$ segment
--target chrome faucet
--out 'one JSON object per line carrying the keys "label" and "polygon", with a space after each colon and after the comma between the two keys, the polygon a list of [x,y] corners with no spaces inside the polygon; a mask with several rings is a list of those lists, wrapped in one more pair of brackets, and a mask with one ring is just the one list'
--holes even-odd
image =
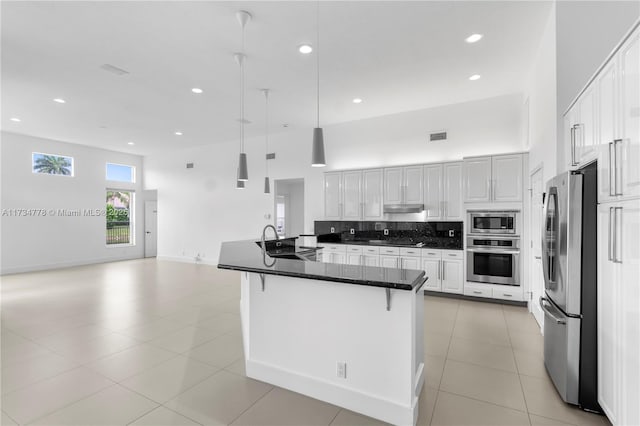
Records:
{"label": "chrome faucet", "polygon": [[276,239],[277,241],[279,238],[279,236],[275,227],[274,225],[268,224],[263,229],[261,241],[263,254],[265,254],[266,250],[266,239],[265,241],[266,233],[267,229],[269,228],[273,229]]}

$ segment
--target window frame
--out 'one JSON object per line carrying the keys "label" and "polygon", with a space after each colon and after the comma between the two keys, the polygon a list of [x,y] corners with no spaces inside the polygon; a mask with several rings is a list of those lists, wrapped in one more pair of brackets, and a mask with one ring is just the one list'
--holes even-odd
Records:
{"label": "window frame", "polygon": [[[40,152],[36,151],[32,151],[31,160],[31,168],[32,174],[38,175],[55,176],[71,177],[75,177],[75,161],[74,157],[66,155]],[[70,159],[70,174],[66,175],[61,173],[48,173],[40,172],[35,170],[35,157],[36,155],[56,157]]]}
{"label": "window frame", "polygon": [[[115,182],[135,184],[136,182],[136,166],[126,164],[110,162],[106,162],[105,165],[105,180],[111,182]],[[131,169],[131,174],[132,180],[129,181],[125,180],[118,180],[110,179],[108,173],[109,169],[109,165],[127,167]]]}
{"label": "window frame", "polygon": [[105,198],[108,192],[124,192],[129,193],[129,242],[125,243],[107,243],[107,230],[108,218],[106,212],[107,205],[105,201],[105,240],[105,245],[107,248],[120,247],[120,248],[125,247],[136,246],[135,229],[136,231],[135,216],[135,201],[136,197],[135,190],[131,189],[109,187],[105,189]]}

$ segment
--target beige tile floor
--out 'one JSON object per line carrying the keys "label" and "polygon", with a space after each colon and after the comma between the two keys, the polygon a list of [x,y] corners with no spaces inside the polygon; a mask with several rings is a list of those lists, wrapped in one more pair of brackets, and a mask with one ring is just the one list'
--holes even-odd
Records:
{"label": "beige tile floor", "polygon": [[[382,423],[347,410],[245,377],[238,310],[239,274],[208,266],[146,260],[138,260],[2,277],[1,370],[1,424],[76,425],[321,425],[378,425]],[[419,425],[608,425],[604,417],[586,413],[562,403],[545,372],[542,359],[542,338],[533,317],[524,308],[438,297],[425,297],[425,349],[426,383],[420,398]]]}

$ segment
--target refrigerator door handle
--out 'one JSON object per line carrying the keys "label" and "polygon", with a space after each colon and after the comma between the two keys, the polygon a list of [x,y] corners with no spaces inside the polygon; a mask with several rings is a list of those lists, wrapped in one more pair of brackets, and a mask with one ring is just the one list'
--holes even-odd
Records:
{"label": "refrigerator door handle", "polygon": [[[555,248],[557,236],[557,217],[558,213],[557,196],[557,187],[549,187],[548,194],[545,200],[544,217],[544,226],[542,239],[543,261],[543,268],[545,283],[545,288],[550,288],[551,284],[555,284],[555,278],[556,272],[554,267],[555,259]],[[553,207],[553,211],[550,215],[551,207]]]}
{"label": "refrigerator door handle", "polygon": [[555,324],[566,324],[566,320],[557,317],[548,309],[544,303],[544,301],[548,301],[548,299],[542,296],[539,299],[539,303],[541,308],[546,315],[547,315],[557,323]]}

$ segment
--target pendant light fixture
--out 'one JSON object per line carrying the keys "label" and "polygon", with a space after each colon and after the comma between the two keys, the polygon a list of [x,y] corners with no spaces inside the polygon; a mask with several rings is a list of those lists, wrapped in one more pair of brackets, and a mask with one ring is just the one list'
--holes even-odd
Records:
{"label": "pendant light fixture", "polygon": [[267,159],[268,151],[268,132],[269,130],[268,123],[269,99],[269,89],[262,89],[265,99],[265,168],[264,191],[265,194],[270,194],[270,184],[268,166],[268,157]]}
{"label": "pendant light fixture", "polygon": [[237,12],[236,16],[242,28],[242,35],[241,52],[233,55],[240,68],[240,149],[238,171],[238,181],[248,181],[248,173],[247,156],[244,150],[245,134],[244,99],[245,89],[244,68],[246,57],[244,52],[245,30],[246,23],[251,20],[251,14],[246,11],[242,10]]}
{"label": "pendant light fixture", "polygon": [[320,46],[320,6],[319,0],[317,2],[317,32],[316,49],[317,71],[317,125],[313,132],[312,157],[312,167],[322,167],[326,166],[325,157],[323,135],[323,130],[320,126]]}

